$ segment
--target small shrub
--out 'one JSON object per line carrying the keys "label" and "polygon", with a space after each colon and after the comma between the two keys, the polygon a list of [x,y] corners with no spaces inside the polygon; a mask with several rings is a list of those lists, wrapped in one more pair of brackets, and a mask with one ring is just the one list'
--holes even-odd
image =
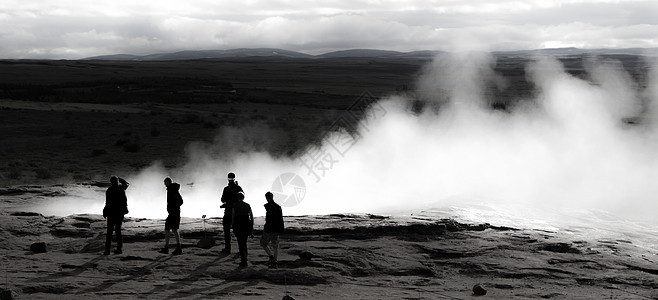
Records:
{"label": "small shrub", "polygon": [[15,160],[17,161],[13,161],[8,164],[8,172],[7,177],[11,179],[19,179],[21,178],[23,174],[23,170],[25,169],[26,165],[24,161],[20,160]]}
{"label": "small shrub", "polygon": [[123,146],[123,150],[126,152],[130,152],[134,153],[135,152],[139,152],[141,147],[140,146],[138,143],[131,142],[124,145]]}
{"label": "small shrub", "polygon": [[122,138],[118,139],[115,143],[115,146],[124,146],[130,142],[131,141],[127,138]]}
{"label": "small shrub", "polygon": [[198,115],[189,113],[184,115],[181,120],[180,123],[185,124],[202,123],[202,118]]}
{"label": "small shrub", "polygon": [[63,138],[68,139],[79,139],[82,137],[78,135],[69,131],[65,131],[63,135]]}
{"label": "small shrub", "polygon": [[88,181],[92,179],[89,176],[81,174],[74,174],[73,177],[74,180],[79,181]]}
{"label": "small shrub", "polygon": [[217,128],[217,124],[214,122],[210,121],[206,121],[203,125],[203,128],[212,129]]}
{"label": "small shrub", "polygon": [[107,154],[107,150],[103,149],[93,149],[91,155],[94,157],[96,157]]}
{"label": "small shrub", "polygon": [[14,166],[10,166],[8,169],[8,172],[7,177],[11,179],[20,179],[22,176],[22,168]]}
{"label": "small shrub", "polygon": [[52,178],[52,174],[50,170],[44,167],[40,167],[35,170],[36,174],[36,177],[40,179],[48,179]]}

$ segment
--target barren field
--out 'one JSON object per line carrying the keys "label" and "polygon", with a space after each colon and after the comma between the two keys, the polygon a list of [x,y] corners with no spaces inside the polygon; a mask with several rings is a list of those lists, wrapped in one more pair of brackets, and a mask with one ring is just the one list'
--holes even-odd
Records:
{"label": "barren field", "polygon": [[[164,244],[163,220],[128,217],[124,225],[124,254],[101,256],[105,234],[105,220],[95,213],[53,217],[33,211],[35,203],[54,203],[73,186],[88,189],[106,186],[109,174],[135,174],[159,160],[167,170],[185,166],[191,144],[216,144],[214,155],[220,157],[229,152],[264,151],[276,157],[293,157],[310,144],[319,143],[341,114],[364,97],[373,100],[399,94],[409,98],[409,114],[440,103],[426,101],[414,86],[432,57],[372,58],[291,59],[265,58],[153,62],[91,61],[0,61],[0,245],[5,281],[3,295],[20,299],[165,299],[280,299],[286,295],[295,299],[531,299],[658,299],[658,272],[655,245],[655,230],[626,223],[606,215],[597,223],[587,217],[569,227],[541,228],[533,223],[505,226],[489,221],[474,223],[454,216],[417,211],[395,215],[333,214],[322,216],[285,216],[287,230],[282,239],[279,269],[267,268],[265,253],[257,244],[264,220],[256,218],[256,238],[248,241],[250,266],[238,269],[238,255],[219,255],[220,245],[204,249],[196,244],[207,237],[221,243],[221,220],[212,215],[209,219],[183,218],[183,255],[166,255],[156,252]],[[499,56],[494,69],[505,79],[505,89],[487,85],[484,90],[490,109],[505,114],[537,92],[526,76],[525,65],[531,58],[522,56]],[[614,55],[641,89],[646,83],[647,64],[638,56]],[[569,75],[585,79],[586,55],[559,57]],[[233,129],[239,134],[216,146],[218,132]],[[630,127],[639,120],[622,120]],[[261,205],[256,198],[250,198],[251,205]],[[474,208],[472,214],[488,215]],[[353,199],[374,202],[378,199]]]}

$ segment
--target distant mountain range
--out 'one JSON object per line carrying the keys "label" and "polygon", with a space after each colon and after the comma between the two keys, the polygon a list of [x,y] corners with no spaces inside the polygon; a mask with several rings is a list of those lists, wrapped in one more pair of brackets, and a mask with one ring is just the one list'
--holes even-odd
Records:
{"label": "distant mountain range", "polygon": [[[113,55],[104,55],[85,58],[84,60],[140,61],[163,61],[186,60],[214,59],[267,57],[268,58],[306,58],[310,59],[319,58],[365,58],[370,57],[375,58],[396,57],[401,58],[405,57],[410,58],[426,58],[431,57],[444,52],[430,50],[405,52],[371,49],[354,49],[331,52],[319,55],[312,55],[288,50],[272,48],[236,48],[238,49],[220,50],[191,50],[168,53],[163,53],[144,55],[119,54]],[[658,48],[601,49],[557,48],[551,49],[524,50],[512,51],[497,51],[491,52],[495,55],[568,55],[601,54],[658,55]]]}

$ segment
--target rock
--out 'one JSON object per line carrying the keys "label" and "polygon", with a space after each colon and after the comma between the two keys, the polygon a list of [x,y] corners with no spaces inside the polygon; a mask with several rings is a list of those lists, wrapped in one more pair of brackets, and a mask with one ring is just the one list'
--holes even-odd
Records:
{"label": "rock", "polygon": [[105,247],[105,241],[103,240],[96,239],[92,240],[88,240],[90,241],[80,250],[80,253],[94,253],[104,251]]}
{"label": "rock", "polygon": [[13,216],[26,216],[24,217],[38,216],[43,217],[43,215],[39,213],[33,212],[14,212],[10,214]]}
{"label": "rock", "polygon": [[205,249],[209,249],[213,247],[215,244],[215,239],[211,238],[203,238],[197,242],[197,247]]}
{"label": "rock", "polygon": [[294,298],[288,295],[286,295],[281,299],[284,300],[294,300]]}
{"label": "rock", "polygon": [[298,255],[303,260],[311,260],[311,259],[316,256],[312,253],[308,251],[304,251]]}
{"label": "rock", "polygon": [[486,295],[487,291],[487,290],[483,288],[480,284],[475,284],[473,288],[473,294],[479,296],[481,296]]}
{"label": "rock", "polygon": [[574,247],[569,243],[564,243],[561,242],[557,243],[553,243],[545,244],[540,248],[543,250],[559,253],[566,253],[581,254],[580,250]]}
{"label": "rock", "polygon": [[12,300],[16,298],[16,293],[10,289],[2,289],[4,290],[0,291],[0,300]]}
{"label": "rock", "polygon": [[30,250],[33,252],[38,253],[46,253],[47,251],[46,243],[44,242],[36,242],[38,243],[34,243],[30,246]]}

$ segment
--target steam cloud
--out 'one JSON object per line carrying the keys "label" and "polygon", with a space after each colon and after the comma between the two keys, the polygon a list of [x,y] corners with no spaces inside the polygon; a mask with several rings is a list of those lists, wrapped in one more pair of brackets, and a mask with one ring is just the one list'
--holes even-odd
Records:
{"label": "steam cloud", "polygon": [[[455,205],[485,205],[491,207],[518,207],[523,214],[529,208],[592,209],[641,218],[651,217],[658,207],[655,200],[658,193],[658,118],[658,70],[655,66],[648,71],[646,86],[639,86],[617,61],[593,60],[586,67],[588,79],[570,76],[559,61],[549,57],[539,57],[527,67],[528,80],[535,85],[536,94],[507,111],[493,110],[487,105],[484,88],[493,86],[502,89],[509,84],[493,70],[495,59],[487,54],[467,52],[460,54],[438,56],[425,70],[417,85],[417,97],[431,103],[421,112],[412,113],[409,97],[392,96],[382,100],[376,105],[387,113],[364,120],[358,130],[360,138],[342,157],[334,153],[335,162],[318,180],[295,158],[274,158],[262,151],[238,151],[259,140],[255,135],[267,134],[267,128],[224,128],[213,145],[193,144],[188,147],[189,163],[181,169],[167,170],[157,163],[130,179],[131,187],[128,192],[132,216],[165,217],[163,177],[170,176],[183,185],[181,192],[185,200],[182,215],[193,217],[221,215],[219,198],[228,172],[235,172],[256,215],[263,215],[264,194],[282,173],[298,174],[306,184],[305,196],[298,205],[283,208],[286,215],[341,213],[396,213]],[[322,146],[311,151],[333,151],[330,139],[351,138],[347,133],[333,133]],[[640,120],[634,125],[623,120]]]}

